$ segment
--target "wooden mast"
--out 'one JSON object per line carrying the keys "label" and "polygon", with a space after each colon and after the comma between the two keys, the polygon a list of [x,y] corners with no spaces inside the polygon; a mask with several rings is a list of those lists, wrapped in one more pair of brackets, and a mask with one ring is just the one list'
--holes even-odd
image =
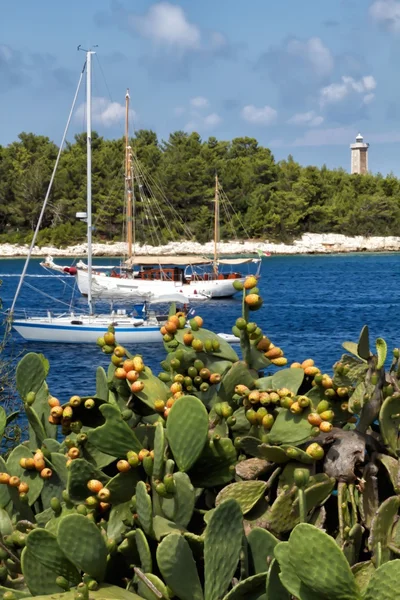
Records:
{"label": "wooden mast", "polygon": [[130,97],[128,88],[125,96],[126,100],[125,129],[125,175],[126,197],[126,227],[127,255],[128,259],[132,259],[133,222],[132,219],[132,184],[131,161],[131,148],[129,144],[129,105]]}
{"label": "wooden mast", "polygon": [[219,189],[218,176],[216,173],[215,178],[215,197],[214,202],[215,200],[214,221],[214,251],[213,270],[215,275],[218,275],[218,255],[219,233]]}

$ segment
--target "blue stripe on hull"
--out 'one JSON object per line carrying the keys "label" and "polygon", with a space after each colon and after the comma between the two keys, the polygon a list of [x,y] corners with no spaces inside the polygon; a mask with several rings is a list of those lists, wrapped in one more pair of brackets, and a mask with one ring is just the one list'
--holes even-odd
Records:
{"label": "blue stripe on hull", "polygon": [[[102,326],[96,327],[92,327],[77,325],[68,325],[46,324],[39,324],[22,322],[14,321],[13,325],[20,327],[26,327],[40,329],[65,330],[77,331],[75,330],[83,331],[93,331],[104,332],[107,327],[106,324]],[[119,332],[125,332],[130,333],[134,331],[143,332],[152,332],[159,331],[159,327],[133,327],[135,326],[128,327],[124,327],[114,326],[115,330]]]}

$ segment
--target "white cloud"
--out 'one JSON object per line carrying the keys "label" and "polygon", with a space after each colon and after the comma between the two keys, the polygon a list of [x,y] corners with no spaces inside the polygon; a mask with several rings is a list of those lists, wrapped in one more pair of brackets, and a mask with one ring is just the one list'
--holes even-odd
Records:
{"label": "white cloud", "polygon": [[211,113],[204,118],[203,122],[205,127],[210,128],[212,128],[218,125],[221,121],[221,117],[216,113]]}
{"label": "white cloud", "polygon": [[193,131],[198,131],[209,130],[213,129],[221,123],[222,119],[218,114],[214,112],[207,115],[203,117],[200,115],[196,115],[196,118],[190,121],[184,126],[184,130],[192,132]]}
{"label": "white cloud", "polygon": [[332,70],[334,66],[334,60],[330,51],[323,43],[321,39],[317,37],[313,37],[305,41],[305,42],[295,39],[290,40],[287,47],[287,53],[297,58],[300,57],[310,64],[317,75],[322,76],[328,75]]}
{"label": "white cloud", "polygon": [[289,124],[295,125],[315,127],[320,126],[324,122],[324,118],[321,116],[316,114],[315,111],[309,111],[304,113],[298,113],[292,116],[287,122]]}
{"label": "white cloud", "polygon": [[[94,97],[92,100],[92,120],[94,124],[102,125],[105,127],[109,127],[123,121],[125,117],[125,105],[116,102],[112,102],[106,98],[102,97]],[[83,118],[86,114],[86,104],[82,103],[76,110],[76,118],[79,119]],[[136,115],[135,110],[129,109],[130,119],[135,119]]]}
{"label": "white cloud", "polygon": [[369,104],[374,100],[375,96],[375,94],[373,93],[369,93],[364,96],[363,101],[364,104]]}
{"label": "white cloud", "polygon": [[150,39],[156,43],[166,46],[176,47],[182,50],[191,50],[200,48],[201,36],[199,28],[195,25],[189,22],[183,10],[180,6],[172,4],[168,2],[160,2],[151,6],[146,14],[141,16],[135,15],[130,15],[130,20],[134,27],[141,35]]}
{"label": "white cloud", "polygon": [[184,114],[186,110],[183,106],[178,106],[174,108],[174,113],[176,116],[180,116]]}
{"label": "white cloud", "polygon": [[378,24],[395,33],[400,33],[400,2],[396,0],[376,0],[370,5],[369,13],[372,19]]}
{"label": "white cloud", "polygon": [[209,107],[209,103],[208,99],[202,96],[198,96],[193,98],[190,101],[191,106],[197,109],[201,109]]}
{"label": "white cloud", "polygon": [[241,113],[243,119],[248,122],[253,124],[264,125],[269,125],[275,122],[277,118],[277,111],[271,107],[267,105],[263,107],[258,108],[253,105],[247,105],[243,107]]}
{"label": "white cloud", "polygon": [[363,101],[368,103],[372,100],[373,94],[370,93],[376,88],[376,81],[372,75],[368,75],[356,80],[352,77],[348,76],[342,76],[340,83],[334,83],[324,87],[320,91],[320,105],[323,106],[340,102],[353,92],[360,94],[365,94]]}

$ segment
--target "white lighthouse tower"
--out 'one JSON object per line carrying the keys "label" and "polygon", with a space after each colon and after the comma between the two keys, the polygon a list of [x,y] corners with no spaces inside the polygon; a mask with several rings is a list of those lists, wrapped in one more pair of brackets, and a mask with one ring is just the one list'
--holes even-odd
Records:
{"label": "white lighthouse tower", "polygon": [[363,136],[359,133],[356,138],[356,142],[350,145],[351,151],[351,174],[366,174],[368,171],[368,152],[369,144],[364,142]]}

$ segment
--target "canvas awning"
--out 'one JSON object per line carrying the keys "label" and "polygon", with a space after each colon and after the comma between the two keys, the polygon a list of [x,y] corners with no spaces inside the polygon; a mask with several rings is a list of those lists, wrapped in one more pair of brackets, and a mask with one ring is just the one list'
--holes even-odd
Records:
{"label": "canvas awning", "polygon": [[165,255],[161,256],[143,255],[145,256],[137,256],[127,260],[124,264],[130,267],[136,265],[180,265],[178,266],[193,265],[208,264],[213,261],[209,258],[202,256],[169,256]]}
{"label": "canvas awning", "polygon": [[237,265],[249,263],[254,262],[254,260],[258,261],[258,259],[252,258],[243,258],[223,259],[223,258],[218,260],[219,265],[220,264],[231,265]]}

